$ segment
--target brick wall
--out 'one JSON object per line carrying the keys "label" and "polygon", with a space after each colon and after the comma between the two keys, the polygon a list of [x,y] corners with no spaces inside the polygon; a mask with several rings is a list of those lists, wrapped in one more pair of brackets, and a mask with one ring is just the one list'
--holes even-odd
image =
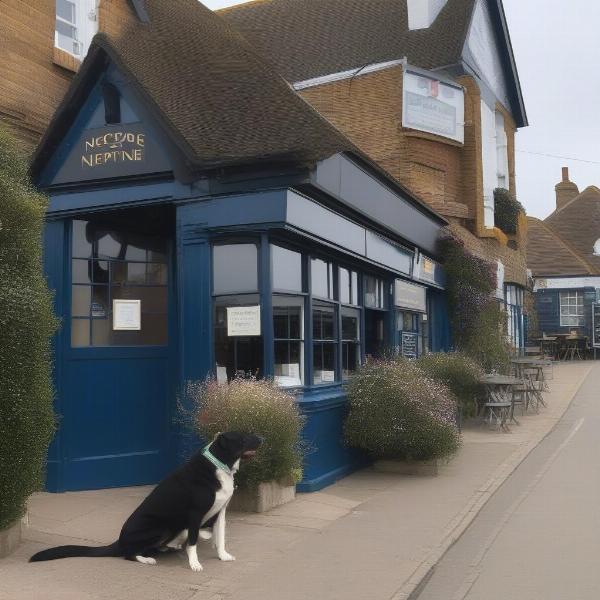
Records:
{"label": "brick wall", "polygon": [[[473,252],[490,260],[503,260],[507,281],[526,285],[526,270],[524,254],[524,221],[516,236],[509,238],[497,229],[486,230],[483,225],[483,179],[481,121],[481,98],[478,86],[473,78],[464,76],[457,81],[465,88],[465,145],[430,134],[404,129],[402,125],[402,67],[398,66],[380,71],[304,89],[300,93],[311,105],[343,132],[365,153],[451,222],[454,234],[459,236]],[[514,144],[516,127],[510,113],[498,105],[504,116],[508,142],[510,191],[515,192],[515,171]]]}
{"label": "brick wall", "polygon": [[[69,54],[54,47],[55,0],[0,0],[0,123],[7,126],[22,143],[24,151],[28,153],[32,151],[65,93],[72,78],[79,65],[79,61]],[[112,34],[119,34],[133,16],[126,0],[101,0],[99,9],[99,28]]]}

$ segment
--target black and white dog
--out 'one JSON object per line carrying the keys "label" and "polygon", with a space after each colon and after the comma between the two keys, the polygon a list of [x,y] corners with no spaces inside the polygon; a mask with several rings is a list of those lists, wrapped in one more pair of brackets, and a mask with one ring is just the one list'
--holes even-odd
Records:
{"label": "black and white dog", "polygon": [[197,453],[184,465],[158,484],[126,521],[116,542],[108,546],[96,547],[69,545],[44,550],[31,557],[30,562],[44,561],[70,557],[121,557],[147,564],[157,564],[152,555],[170,549],[181,549],[185,542],[190,568],[195,571],[202,570],[196,550],[198,537],[209,539],[214,536],[214,542],[219,560],[228,561],[236,560],[225,549],[225,514],[227,505],[234,491],[234,475],[239,468],[240,460],[254,456],[262,441],[259,436],[237,432],[218,433],[213,442]]}

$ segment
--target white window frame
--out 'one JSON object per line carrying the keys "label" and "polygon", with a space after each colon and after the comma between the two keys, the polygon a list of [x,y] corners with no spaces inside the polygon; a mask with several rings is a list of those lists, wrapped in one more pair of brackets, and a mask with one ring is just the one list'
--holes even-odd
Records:
{"label": "white window frame", "polygon": [[576,290],[564,291],[559,292],[559,301],[560,327],[581,327],[585,325],[584,302],[584,297],[583,292]]}
{"label": "white window frame", "polygon": [[497,174],[497,187],[507,189],[509,188],[508,158],[508,140],[505,128],[505,122],[503,114],[497,110],[495,114],[496,128],[496,152]]}
{"label": "white window frame", "polygon": [[56,48],[71,55],[80,60],[84,58],[87,53],[93,37],[97,32],[98,28],[97,14],[98,8],[98,0],[65,0],[75,5],[75,21],[71,22],[55,14],[55,20],[75,29],[75,34],[73,38],[73,51],[60,47],[58,41],[58,33],[55,24],[55,33],[54,44]]}

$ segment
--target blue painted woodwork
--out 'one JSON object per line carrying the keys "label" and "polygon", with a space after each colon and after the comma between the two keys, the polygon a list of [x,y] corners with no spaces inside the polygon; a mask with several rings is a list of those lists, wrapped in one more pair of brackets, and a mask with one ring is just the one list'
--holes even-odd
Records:
{"label": "blue painted woodwork", "polygon": [[[540,332],[550,336],[553,333],[568,333],[574,329],[592,339],[592,306],[595,301],[596,294],[595,288],[589,287],[583,288],[547,289],[541,289],[535,292],[535,305],[538,317],[538,327]],[[560,293],[577,291],[583,293],[584,303],[584,325],[581,327],[565,326],[560,326]]]}

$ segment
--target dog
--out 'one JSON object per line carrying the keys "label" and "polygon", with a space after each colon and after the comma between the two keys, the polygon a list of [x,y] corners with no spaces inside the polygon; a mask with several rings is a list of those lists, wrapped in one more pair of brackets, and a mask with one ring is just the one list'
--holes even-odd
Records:
{"label": "dog", "polygon": [[210,444],[198,452],[184,465],[158,484],[124,523],[118,540],[107,546],[97,547],[70,545],[51,548],[37,553],[30,558],[30,563],[72,557],[120,557],[146,564],[157,564],[154,556],[159,552],[182,549],[185,544],[190,568],[194,571],[203,570],[197,555],[197,538],[210,539],[213,535],[218,558],[224,561],[234,561],[234,557],[225,550],[225,512],[234,490],[234,475],[239,470],[240,461],[254,457],[263,440],[260,436],[233,431],[218,434]]}

